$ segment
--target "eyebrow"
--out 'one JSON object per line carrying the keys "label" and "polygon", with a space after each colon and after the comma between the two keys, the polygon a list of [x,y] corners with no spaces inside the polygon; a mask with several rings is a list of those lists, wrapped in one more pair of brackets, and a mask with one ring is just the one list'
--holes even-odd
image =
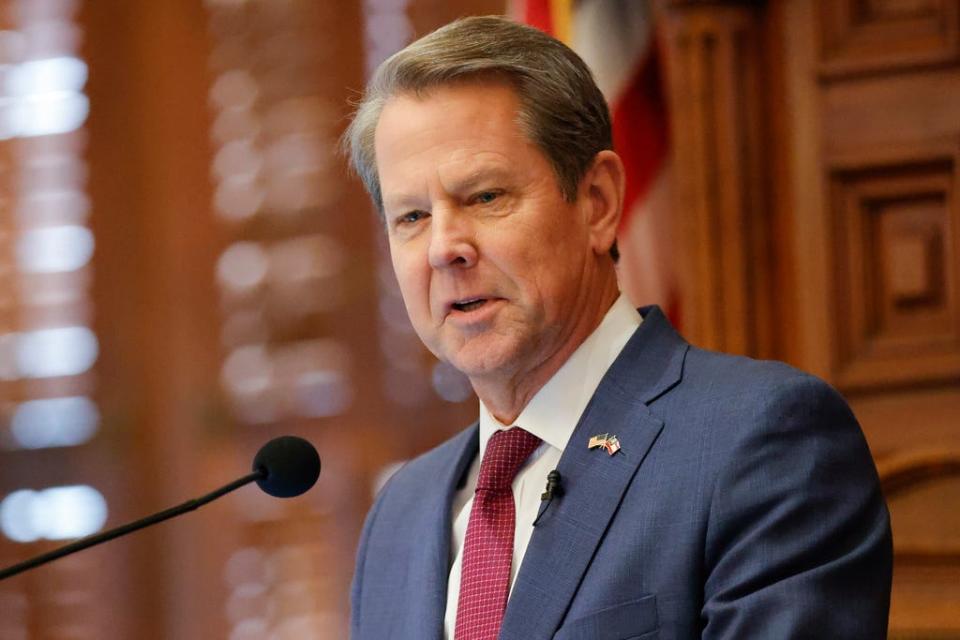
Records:
{"label": "eyebrow", "polygon": [[[469,192],[475,189],[481,184],[491,181],[500,182],[510,179],[512,173],[507,167],[487,165],[477,168],[464,177],[453,182],[444,190],[448,193],[455,194]],[[419,195],[400,193],[384,198],[383,203],[384,211],[405,211],[424,208],[424,198]]]}
{"label": "eyebrow", "polygon": [[383,204],[384,214],[399,211],[405,212],[422,208],[423,198],[417,196],[406,194],[401,194],[392,197],[383,199]]}
{"label": "eyebrow", "polygon": [[491,181],[497,182],[501,182],[510,178],[512,172],[507,167],[487,165],[489,166],[482,166],[472,171],[465,177],[451,183],[448,190],[450,193],[458,193],[467,192],[477,188],[480,184]]}

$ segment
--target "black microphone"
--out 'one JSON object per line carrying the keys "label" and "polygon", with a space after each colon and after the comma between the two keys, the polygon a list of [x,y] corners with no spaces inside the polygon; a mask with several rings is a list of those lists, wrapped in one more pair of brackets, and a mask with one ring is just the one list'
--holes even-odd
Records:
{"label": "black microphone", "polygon": [[558,497],[562,495],[561,476],[559,472],[555,469],[549,472],[547,476],[547,483],[545,492],[541,494],[541,501],[547,501],[552,500],[555,496]]}
{"label": "black microphone", "polygon": [[259,450],[253,461],[253,472],[210,493],[182,504],[96,535],[87,537],[44,554],[9,567],[0,571],[0,580],[10,577],[60,558],[196,509],[255,480],[262,490],[272,496],[286,498],[301,495],[311,488],[319,477],[321,464],[317,451],[307,440],[293,436],[281,436],[270,441]]}
{"label": "black microphone", "polygon": [[321,471],[321,461],[316,449],[306,440],[293,436],[281,436],[270,441],[262,447],[256,455],[253,462],[253,472],[262,474],[256,478],[257,485],[269,495],[283,498],[296,497],[308,491],[315,483]]}
{"label": "black microphone", "polygon": [[549,472],[547,476],[547,482],[545,490],[541,495],[541,505],[532,526],[537,526],[549,507],[554,498],[562,496],[563,492],[561,475],[558,470],[554,469]]}

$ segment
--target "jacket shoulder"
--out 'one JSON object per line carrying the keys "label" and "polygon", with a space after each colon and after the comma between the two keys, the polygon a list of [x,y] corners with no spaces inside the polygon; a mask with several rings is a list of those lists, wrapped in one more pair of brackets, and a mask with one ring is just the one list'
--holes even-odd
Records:
{"label": "jacket shoulder", "polygon": [[829,387],[826,382],[812,375],[780,361],[755,359],[748,357],[711,351],[691,346],[687,354],[684,369],[684,382],[691,384],[709,384],[713,390],[733,392],[742,391],[746,385],[759,389],[774,389],[785,385],[800,384],[812,384]]}

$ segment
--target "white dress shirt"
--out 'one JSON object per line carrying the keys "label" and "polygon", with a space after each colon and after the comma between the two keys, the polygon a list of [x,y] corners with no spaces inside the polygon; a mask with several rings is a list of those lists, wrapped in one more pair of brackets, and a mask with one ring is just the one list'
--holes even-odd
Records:
{"label": "white dress shirt", "polygon": [[[538,512],[548,473],[557,467],[563,451],[587,405],[604,375],[641,322],[641,317],[622,294],[610,308],[598,327],[577,349],[554,375],[533,397],[517,418],[515,424],[540,438],[543,442],[532,454],[516,476],[512,485],[516,509],[514,548],[511,570],[511,591],[533,530],[532,524]],[[480,450],[470,467],[465,485],[453,496],[451,550],[453,560],[448,580],[447,601],[444,624],[446,639],[453,640],[460,587],[463,544],[472,507],[480,463],[490,438],[496,430],[511,428],[496,420],[481,401],[479,423]]]}

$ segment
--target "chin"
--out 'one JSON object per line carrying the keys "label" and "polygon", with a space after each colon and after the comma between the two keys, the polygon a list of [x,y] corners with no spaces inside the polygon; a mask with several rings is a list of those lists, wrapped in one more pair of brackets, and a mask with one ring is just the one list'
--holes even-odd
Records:
{"label": "chin", "polygon": [[495,374],[505,374],[513,370],[522,357],[522,351],[515,345],[498,345],[483,344],[479,341],[471,341],[445,359],[456,369],[471,378],[480,378]]}

